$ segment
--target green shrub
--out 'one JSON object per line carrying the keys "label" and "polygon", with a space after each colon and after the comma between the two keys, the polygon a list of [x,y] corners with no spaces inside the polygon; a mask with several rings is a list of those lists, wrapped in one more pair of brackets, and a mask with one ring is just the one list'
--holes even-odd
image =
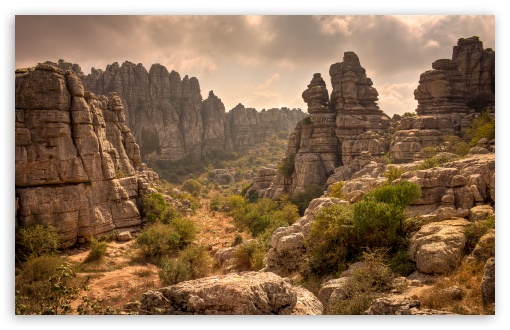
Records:
{"label": "green shrub", "polygon": [[159,223],[154,223],[145,228],[136,239],[137,246],[140,248],[142,254],[145,258],[156,257],[160,257],[164,254],[175,251],[179,248],[181,237],[172,226]]}
{"label": "green shrub", "polygon": [[329,186],[328,191],[328,196],[338,198],[343,199],[343,188],[345,184],[343,181],[339,181]]}
{"label": "green shrub", "polygon": [[406,277],[413,273],[416,269],[416,263],[411,261],[409,255],[407,247],[408,247],[408,243],[400,247],[397,251],[388,256],[387,260],[387,264],[389,268],[393,273],[397,275]]}
{"label": "green shrub", "polygon": [[208,276],[212,267],[212,260],[203,246],[195,245],[191,245],[180,253],[177,259],[164,258],[161,263],[161,267],[159,273],[160,280],[163,285],[172,285],[180,282]]}
{"label": "green shrub", "polygon": [[201,190],[201,184],[197,181],[193,179],[187,179],[182,185],[182,190],[186,191],[193,195],[194,196],[198,196]]}
{"label": "green shrub", "polygon": [[416,113],[414,112],[405,112],[403,115],[403,117],[412,117],[416,116]]}
{"label": "green shrub", "polygon": [[290,196],[289,201],[298,206],[299,211],[300,215],[303,215],[310,202],[310,201],[323,195],[324,189],[320,186],[316,184],[312,184],[305,187],[304,191],[295,193]]}
{"label": "green shrub", "polygon": [[347,260],[351,255],[350,249],[354,243],[352,230],[353,208],[350,204],[334,204],[334,205],[323,207],[317,213],[316,218],[311,227],[310,233],[305,239],[305,246],[310,269],[315,274],[320,275],[333,274],[343,269]]}
{"label": "green shrub", "polygon": [[168,224],[176,232],[179,237],[179,245],[178,243],[179,248],[184,247],[192,243],[196,236],[197,230],[196,226],[193,221],[182,217],[175,219]]}
{"label": "green shrub", "polygon": [[394,243],[397,238],[397,230],[399,229],[403,214],[402,210],[395,205],[382,202],[378,202],[372,199],[364,199],[354,205],[354,214],[353,219],[354,233],[358,241],[368,247],[375,247],[388,246]]}
{"label": "green shrub", "polygon": [[401,168],[394,166],[389,166],[385,172],[383,174],[384,177],[386,177],[388,185],[389,184],[395,180],[400,178],[402,174],[404,174],[406,171],[402,168]]}
{"label": "green shrub", "polygon": [[253,185],[253,183],[251,183],[243,185],[240,195],[244,197],[248,191]]}
{"label": "green shrub", "polygon": [[42,314],[51,315],[57,315],[71,313],[71,303],[74,299],[84,284],[76,278],[74,270],[60,257],[53,255],[42,255],[38,257],[31,257],[23,264],[19,274],[16,278],[15,283],[15,313],[18,315],[38,315]]}
{"label": "green shrub", "polygon": [[233,221],[238,229],[249,229],[254,238],[268,230],[273,230],[278,227],[290,225],[298,219],[297,207],[287,201],[277,202],[267,198],[263,198],[254,203],[248,203],[243,199],[239,201],[238,197],[231,196],[229,200],[233,206],[229,214],[233,217]]}
{"label": "green shrub", "polygon": [[264,268],[264,259],[266,251],[262,243],[257,240],[252,240],[238,246],[234,252],[234,264],[236,269],[244,271],[252,270],[253,271],[257,271]]}
{"label": "green shrub", "polygon": [[345,293],[343,297],[336,302],[332,307],[332,314],[341,315],[362,315],[370,306],[379,293],[388,289],[394,277],[390,270],[383,262],[384,256],[381,252],[370,252],[364,254],[363,258],[364,264],[363,266],[354,270],[351,276],[349,276],[346,284],[343,289]]}
{"label": "green shrub", "polygon": [[94,238],[93,237],[90,241],[91,249],[84,261],[84,263],[94,262],[95,261],[100,261],[106,254],[107,247],[108,247],[106,242],[104,241],[100,241]]}
{"label": "green shrub", "polygon": [[52,226],[45,226],[37,224],[32,226],[22,227],[17,230],[15,238],[15,245],[16,261],[22,261],[48,254],[56,254],[61,246],[62,238],[57,229]]}
{"label": "green shrub", "polygon": [[495,120],[490,116],[488,112],[483,112],[481,116],[473,120],[469,129],[466,130],[466,138],[470,139],[469,147],[473,147],[476,146],[478,141],[483,138],[487,138],[491,140],[495,138]]}
{"label": "green shrub", "polygon": [[403,208],[411,204],[413,201],[421,196],[421,188],[418,184],[403,180],[395,185],[388,185],[377,188],[365,195],[366,199],[372,198],[376,201],[395,205],[401,208]]}
{"label": "green shrub", "polygon": [[291,177],[295,170],[295,156],[293,153],[292,155],[286,156],[282,162],[278,165],[278,172],[282,175],[287,179]]}
{"label": "green shrub", "polygon": [[242,243],[243,241],[243,239],[241,235],[240,234],[236,234],[234,241],[231,246],[233,247],[238,245]]}
{"label": "green shrub", "polygon": [[421,196],[421,189],[419,185],[406,181],[402,181],[395,185],[387,185],[376,189],[365,195],[363,200],[354,205],[354,213],[353,218],[354,232],[360,244],[370,247],[387,247],[397,242],[399,235],[403,230],[404,208],[409,205],[417,198]]}
{"label": "green shrub", "polygon": [[200,208],[200,202],[198,198],[192,195],[187,194],[183,194],[180,196],[181,202],[189,201],[190,207],[194,213],[195,212]]}
{"label": "green shrub", "polygon": [[167,209],[167,205],[165,199],[163,195],[159,193],[153,193],[147,194],[142,198],[141,204],[142,210],[142,214],[151,222],[161,221],[165,216]]}
{"label": "green shrub", "polygon": [[311,120],[310,116],[308,116],[303,119],[303,124],[308,126],[312,124],[312,120]]}
{"label": "green shrub", "polygon": [[464,247],[466,254],[470,254],[474,249],[479,240],[482,236],[486,234],[489,229],[495,229],[495,216],[493,215],[481,221],[475,222],[471,224],[464,228],[464,233],[466,237],[466,243]]}
{"label": "green shrub", "polygon": [[177,220],[183,218],[183,216],[181,212],[176,209],[173,205],[167,205],[166,211],[164,212],[163,217],[161,220],[163,224],[168,224],[175,220]]}
{"label": "green shrub", "polygon": [[445,142],[441,151],[453,153],[457,155],[462,157],[466,155],[469,151],[470,148],[468,144],[458,136],[449,136],[445,137]]}

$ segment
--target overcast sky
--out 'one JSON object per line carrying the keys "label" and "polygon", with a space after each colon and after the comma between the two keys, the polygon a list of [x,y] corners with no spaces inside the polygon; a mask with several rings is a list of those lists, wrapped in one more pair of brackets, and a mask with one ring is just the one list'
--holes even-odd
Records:
{"label": "overcast sky", "polygon": [[15,16],[15,67],[35,66],[38,62],[63,60],[80,64],[87,75],[92,67],[105,69],[108,64],[127,61],[143,64],[148,71],[153,63],[159,63],[181,74],[198,77],[204,98],[211,89],[222,99],[227,111],[239,103],[259,109],[284,106],[306,108],[301,95],[315,72],[321,73],[331,93],[329,65],[342,61],[344,51],[355,51],[379,93],[379,107],[389,115],[416,110],[413,92],[418,83],[420,73],[430,69],[432,61],[442,58],[451,58],[453,47],[461,37],[479,36],[485,47],[495,48],[495,16],[303,16],[51,16],[33,16]]}

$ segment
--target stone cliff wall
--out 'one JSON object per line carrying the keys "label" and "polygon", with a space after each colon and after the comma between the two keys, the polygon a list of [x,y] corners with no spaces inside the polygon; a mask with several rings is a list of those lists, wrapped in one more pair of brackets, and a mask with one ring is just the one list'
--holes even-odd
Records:
{"label": "stone cliff wall", "polygon": [[203,156],[220,150],[228,152],[239,150],[265,142],[274,134],[283,130],[290,132],[297,122],[306,115],[298,109],[285,108],[264,110],[259,112],[252,108],[247,109],[240,104],[226,114],[222,101],[211,90],[207,99],[203,101],[198,78],[181,78],[180,74],[174,71],[169,72],[163,65],[153,64],[148,72],[142,65],[126,61],[120,65],[116,62],[107,66],[105,71],[92,68],[91,73],[85,76],[78,65],[59,60],[58,63],[45,62],[65,70],[71,70],[82,79],[85,90],[98,94],[117,93],[124,105],[126,121],[140,145],[143,161],[167,160],[172,161],[187,159],[193,162],[199,162]]}
{"label": "stone cliff wall", "polygon": [[18,207],[16,213],[18,225],[24,226],[34,224],[52,225],[60,229],[68,245],[72,245],[80,237],[91,237],[116,229],[134,229],[142,223],[136,201],[156,174],[141,163],[139,148],[130,130],[125,124],[124,109],[119,96],[114,93],[98,96],[84,91],[81,80],[70,71],[65,72],[48,64],[40,64],[34,69],[16,70],[15,106],[16,110],[15,189]]}

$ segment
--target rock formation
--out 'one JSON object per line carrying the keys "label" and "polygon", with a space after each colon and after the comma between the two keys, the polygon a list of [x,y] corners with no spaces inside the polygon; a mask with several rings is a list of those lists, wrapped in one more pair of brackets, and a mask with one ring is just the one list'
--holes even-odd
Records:
{"label": "rock formation", "polygon": [[159,160],[173,161],[187,159],[193,162],[199,162],[203,156],[221,151],[231,152],[265,142],[273,135],[281,131],[289,131],[306,115],[298,109],[285,108],[264,110],[259,112],[252,108],[245,109],[241,104],[227,113],[220,99],[211,90],[207,99],[203,100],[198,78],[185,76],[182,80],[180,74],[174,71],[169,72],[163,65],[153,64],[148,72],[141,64],[137,64],[127,61],[119,65],[116,61],[104,70],[92,68],[91,73],[85,76],[78,65],[59,60],[57,63],[46,62],[62,69],[74,71],[76,75],[82,79],[85,90],[98,94],[117,93],[124,105],[127,124],[140,144],[143,161],[153,162]]}
{"label": "rock formation", "polygon": [[336,168],[341,167],[353,173],[361,168],[364,164],[360,165],[360,160],[368,154],[372,157],[381,157],[386,153],[389,147],[389,139],[388,130],[390,119],[378,107],[376,103],[378,94],[371,81],[366,75],[365,70],[360,64],[358,56],[352,52],[345,52],[343,62],[333,64],[329,70],[333,90],[329,98],[326,85],[320,74],[316,73],[302,96],[308,107],[309,117],[299,122],[294,131],[289,138],[286,156],[283,163],[291,163],[294,167],[293,173],[279,173],[275,179],[274,184],[265,193],[267,197],[278,198],[284,193],[292,194],[303,190],[305,186],[313,184],[324,185],[329,177],[334,173]]}
{"label": "rock formation", "polygon": [[420,75],[419,85],[414,93],[418,106],[415,112],[420,116],[405,117],[400,120],[397,134],[391,148],[391,155],[395,162],[408,162],[423,159],[422,149],[428,147],[436,147],[444,142],[445,136],[457,135],[465,132],[472,120],[484,110],[494,113],[495,87],[495,52],[491,49],[483,49],[483,44],[477,37],[459,39],[457,46],[453,47],[452,59],[438,59],[432,65],[433,70],[427,71]]}
{"label": "rock formation", "polygon": [[84,91],[81,80],[70,71],[65,72],[48,64],[40,64],[34,69],[25,69],[16,71],[15,93],[16,129],[15,177],[16,195],[19,206],[17,213],[17,224],[23,226],[34,224],[53,225],[59,229],[68,245],[75,243],[79,237],[91,237],[116,229],[129,230],[139,227],[141,220],[137,205],[138,199],[156,174],[148,170],[141,162],[139,149],[129,128],[125,125],[124,109],[119,97],[114,93],[98,96]]}
{"label": "rock formation", "polygon": [[236,274],[208,277],[180,283],[144,293],[142,299],[142,313],[151,314],[158,310],[157,314],[178,315],[318,315],[322,314],[322,305],[318,299],[305,289],[293,286],[286,280],[272,273],[247,272],[240,275]]}

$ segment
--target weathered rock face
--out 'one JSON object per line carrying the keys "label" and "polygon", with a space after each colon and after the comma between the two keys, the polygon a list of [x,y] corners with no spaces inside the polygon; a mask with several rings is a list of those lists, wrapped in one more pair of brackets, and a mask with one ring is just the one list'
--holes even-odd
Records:
{"label": "weathered rock face", "polygon": [[454,269],[460,265],[463,255],[463,251],[466,239],[462,229],[470,223],[464,219],[458,219],[431,223],[424,226],[411,238],[409,248],[409,253],[411,260],[416,262],[417,269],[421,272],[428,274],[442,274]]}
{"label": "weathered rock face", "polygon": [[[82,76],[85,89],[97,94],[104,94],[108,92],[116,92],[123,102],[126,112],[126,120],[140,144],[142,156],[145,161],[164,160],[174,161],[184,159],[192,161],[200,161],[202,157],[210,153],[238,150],[267,141],[271,135],[283,131],[289,131],[306,115],[298,109],[273,109],[259,112],[252,108],[246,109],[241,104],[227,113],[221,100],[211,90],[207,99],[202,101],[200,86],[197,78],[185,76],[182,80],[180,74],[174,71],[169,72],[163,65],[153,64],[148,72],[141,64],[135,64],[127,61],[120,65],[116,62],[107,66],[105,71],[93,69],[90,75]],[[69,67],[69,64],[59,62],[60,66]]]}
{"label": "weathered rock face", "polygon": [[360,164],[359,160],[367,155],[375,157],[383,156],[389,148],[389,136],[388,131],[390,120],[378,107],[376,103],[378,94],[374,87],[372,81],[365,75],[365,70],[360,64],[359,59],[354,52],[345,52],[343,62],[333,64],[329,71],[333,88],[330,99],[325,84],[320,74],[316,73],[302,96],[308,107],[309,116],[298,124],[289,138],[285,162],[294,162],[294,172],[290,175],[277,175],[273,184],[266,192],[266,197],[279,198],[283,193],[291,194],[301,191],[307,186],[313,184],[324,185],[330,176],[335,173],[335,168],[346,166],[352,166],[342,173],[353,173],[360,170],[365,164]]}
{"label": "weathered rock face", "polygon": [[470,112],[468,102],[485,92],[489,101],[494,101],[495,85],[495,52],[491,49],[483,49],[483,44],[478,37],[465,38],[458,39],[458,44],[453,49],[452,60],[444,59],[437,60],[432,65],[433,70],[427,71],[420,76],[420,84],[415,91],[415,97],[418,102],[418,107],[416,111],[419,115],[454,113],[463,113]]}
{"label": "weathered rock face", "polygon": [[419,116],[405,117],[399,121],[398,130],[391,148],[391,155],[395,162],[410,162],[426,158],[422,153],[422,148],[440,146],[445,140],[445,136],[457,135],[463,133],[470,125],[473,119],[477,117],[482,110],[488,110],[494,114],[495,86],[495,52],[490,49],[483,49],[483,44],[477,37],[459,39],[457,46],[453,47],[452,59],[439,59],[432,64],[433,70],[427,71],[420,76],[419,85],[414,93],[418,104],[416,111]]}
{"label": "weathered rock face", "polygon": [[125,124],[123,106],[118,96],[112,92],[107,96],[98,96],[85,92],[80,79],[69,71],[65,74],[59,69],[47,64],[39,64],[36,69],[16,71],[16,141],[15,172],[16,195],[19,201],[18,224],[22,226],[37,223],[54,226],[60,229],[68,245],[72,245],[78,237],[93,236],[116,229],[128,229],[138,227],[141,221],[137,205],[138,198],[155,174],[151,172],[141,163],[139,149],[131,132]]}
{"label": "weathered rock face", "polygon": [[144,293],[142,299],[142,313],[152,314],[156,308],[162,310],[159,314],[203,315],[322,315],[322,303],[305,289],[293,286],[282,278],[272,273],[248,272],[241,275],[233,274],[210,277],[180,283],[175,285]]}
{"label": "weathered rock face", "polygon": [[[403,174],[395,183],[405,180],[419,184],[422,191],[422,196],[418,199],[414,201],[407,211],[409,216],[430,213],[441,208],[452,208],[456,215],[467,218],[473,206],[486,204],[491,205],[495,205],[495,154],[481,154],[443,164],[443,167],[437,167],[425,170],[412,170]],[[490,214],[490,205],[473,210],[473,221],[479,217],[485,217]]]}

